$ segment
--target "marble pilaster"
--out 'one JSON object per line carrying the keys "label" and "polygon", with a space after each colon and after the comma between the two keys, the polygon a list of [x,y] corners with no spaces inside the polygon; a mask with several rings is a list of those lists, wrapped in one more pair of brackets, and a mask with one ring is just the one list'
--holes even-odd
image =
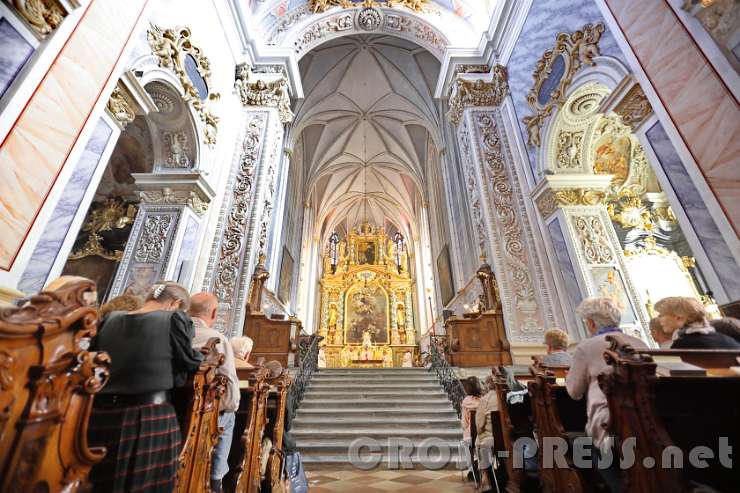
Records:
{"label": "marble pilaster", "polygon": [[647,314],[634,287],[625,263],[621,245],[603,200],[607,189],[612,179],[612,175],[569,175],[560,174],[547,176],[534,193],[537,206],[547,228],[555,255],[551,260],[555,269],[559,270],[562,276],[563,296],[571,305],[563,308],[572,310],[586,297],[606,297],[614,299],[622,311],[622,327],[637,336],[647,340],[641,329],[647,326]]}

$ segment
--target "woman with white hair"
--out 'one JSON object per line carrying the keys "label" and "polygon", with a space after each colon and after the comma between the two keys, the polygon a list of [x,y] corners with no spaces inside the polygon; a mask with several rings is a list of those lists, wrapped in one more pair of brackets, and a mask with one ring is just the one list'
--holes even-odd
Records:
{"label": "woman with white hair", "polygon": [[619,455],[612,452],[613,438],[608,435],[609,411],[607,400],[598,383],[598,375],[610,369],[602,356],[609,346],[605,336],[609,335],[620,339],[621,343],[628,344],[635,348],[645,348],[646,346],[641,340],[623,333],[619,327],[621,312],[611,298],[588,298],[581,303],[577,310],[591,336],[579,342],[574,352],[571,365],[566,380],[566,387],[569,395],[577,401],[587,395],[587,417],[586,432],[592,439],[592,466],[597,467],[599,459],[604,456],[612,457],[610,468],[597,468],[612,493],[620,491],[620,482]]}
{"label": "woman with white hair", "polygon": [[255,367],[247,361],[248,359],[253,347],[253,341],[251,338],[244,336],[238,336],[231,338],[230,342],[233,349],[235,361],[235,367],[238,369],[247,369]]}

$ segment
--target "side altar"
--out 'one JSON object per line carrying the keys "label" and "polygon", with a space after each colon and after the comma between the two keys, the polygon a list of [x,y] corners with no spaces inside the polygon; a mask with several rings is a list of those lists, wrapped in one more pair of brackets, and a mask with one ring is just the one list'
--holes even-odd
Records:
{"label": "side altar", "polygon": [[319,334],[324,336],[325,344],[322,349],[327,367],[363,367],[372,366],[395,367],[408,366],[416,355],[417,345],[413,311],[412,294],[414,283],[408,269],[408,254],[402,241],[390,239],[382,227],[377,229],[365,222],[358,232],[354,227],[342,241],[335,234],[323,258],[323,273],[320,281],[321,295],[321,312]]}

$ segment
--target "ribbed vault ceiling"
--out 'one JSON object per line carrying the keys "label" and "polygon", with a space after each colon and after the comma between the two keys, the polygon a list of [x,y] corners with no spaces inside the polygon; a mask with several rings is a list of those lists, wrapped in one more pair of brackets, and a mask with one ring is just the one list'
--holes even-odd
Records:
{"label": "ribbed vault ceiling", "polygon": [[360,225],[366,217],[370,222],[380,225],[390,222],[407,234],[414,230],[419,206],[424,197],[427,144],[430,139],[437,143],[438,115],[431,95],[439,70],[439,63],[433,56],[413,43],[390,36],[375,35],[345,37],[326,43],[305,56],[299,63],[306,97],[296,108],[296,145],[302,146],[300,154],[311,203],[315,206],[324,234],[335,228],[345,229]]}

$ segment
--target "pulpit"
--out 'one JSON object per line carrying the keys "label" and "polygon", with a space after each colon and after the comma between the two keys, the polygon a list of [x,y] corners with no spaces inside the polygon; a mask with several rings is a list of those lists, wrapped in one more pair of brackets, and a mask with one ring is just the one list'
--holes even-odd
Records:
{"label": "pulpit", "polygon": [[243,328],[243,335],[251,338],[254,344],[251,352],[250,361],[256,361],[262,356],[266,361],[277,360],[286,368],[293,363],[294,345],[300,332],[301,324],[297,318],[292,317],[288,319],[272,319],[261,311],[263,290],[265,281],[269,278],[269,273],[264,267],[265,256],[261,254],[254,272],[250,289],[250,295]]}
{"label": "pulpit", "polygon": [[453,366],[468,367],[487,367],[512,364],[510,346],[506,336],[502,313],[485,312],[472,318],[452,316],[445,323],[445,329],[450,341],[450,361]]}

